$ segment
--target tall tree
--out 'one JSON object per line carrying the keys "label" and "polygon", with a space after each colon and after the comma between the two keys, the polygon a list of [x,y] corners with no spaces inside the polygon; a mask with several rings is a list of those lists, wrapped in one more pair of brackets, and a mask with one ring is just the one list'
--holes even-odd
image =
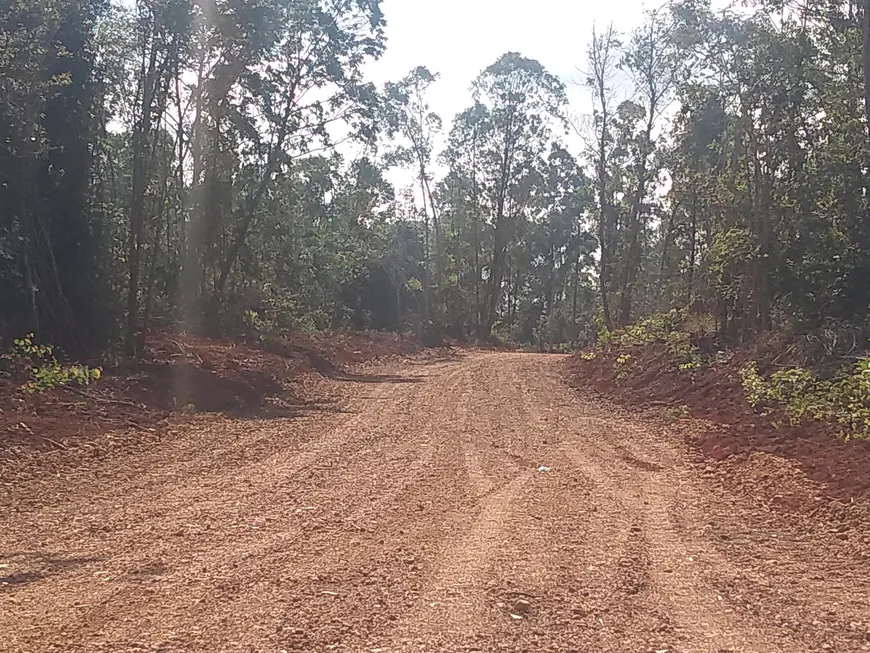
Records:
{"label": "tall tree", "polygon": [[12,302],[0,309],[20,329],[30,329],[72,351],[83,351],[106,341],[110,334],[110,314],[102,303],[106,298],[99,274],[103,243],[88,200],[99,94],[93,40],[98,20],[105,9],[104,1],[42,0],[38,2],[15,0],[0,6],[0,90],[4,98],[0,112],[0,185],[4,189],[0,221],[0,249],[4,262],[1,280],[6,287],[1,294]]}
{"label": "tall tree", "polygon": [[[437,76],[424,67],[418,66],[399,82],[387,84],[385,89],[388,127],[391,135],[401,134],[406,143],[393,150],[391,158],[394,162],[410,166],[415,170],[421,193],[427,261],[434,258],[435,278],[435,288],[439,295],[442,289],[444,268],[443,253],[443,239],[437,205],[433,196],[430,170],[435,138],[442,128],[441,118],[430,110],[426,97],[427,89],[437,80]],[[428,261],[426,277],[423,281],[424,305],[427,323],[432,321]],[[430,210],[432,223],[434,257],[430,252],[429,239],[429,220]]]}
{"label": "tall tree", "polygon": [[594,104],[593,117],[594,123],[594,150],[592,155],[596,172],[598,203],[599,279],[601,305],[603,322],[606,329],[611,330],[613,325],[610,297],[612,278],[612,260],[615,254],[615,241],[618,224],[612,186],[610,180],[609,161],[614,142],[612,133],[614,114],[614,90],[612,86],[618,65],[620,44],[617,33],[612,24],[601,34],[594,27],[588,53],[589,67],[587,85],[591,88]]}
{"label": "tall tree", "polygon": [[651,183],[659,173],[654,157],[657,147],[654,137],[654,130],[668,104],[677,81],[678,70],[677,53],[672,41],[673,21],[668,13],[660,10],[648,13],[644,24],[634,31],[624,52],[622,66],[632,80],[642,110],[636,114],[639,129],[629,143],[631,183],[629,205],[624,227],[626,243],[619,293],[620,297],[619,323],[624,326],[632,320],[632,303],[641,266],[641,233],[650,216],[646,205]]}
{"label": "tall tree", "polygon": [[529,185],[525,182],[552,139],[553,125],[564,126],[565,90],[561,81],[546,71],[540,63],[515,53],[507,53],[481,73],[472,86],[473,98],[486,110],[480,112],[484,120],[482,162],[484,172],[483,183],[492,214],[493,238],[488,284],[479,335],[488,339],[497,318],[507,266],[507,255],[511,240],[515,237],[517,221],[529,206]]}
{"label": "tall tree", "polygon": [[[141,345],[137,341],[139,329],[142,256],[146,243],[146,215],[148,196],[159,192],[159,182],[155,184],[153,167],[157,164],[165,113],[170,110],[170,97],[174,88],[173,81],[179,77],[185,64],[184,60],[190,21],[188,3],[180,0],[163,0],[159,2],[137,2],[134,6],[135,16],[130,26],[138,38],[135,53],[130,53],[129,69],[136,81],[131,116],[131,156],[132,160],[127,255],[129,277],[126,308],[127,316],[125,339],[127,353],[134,356]],[[160,242],[155,238],[150,244],[154,262]]]}
{"label": "tall tree", "polygon": [[[384,22],[379,0],[320,0],[300,4],[286,0],[265,0],[246,6],[244,15],[229,7],[203,0],[196,55],[198,71],[195,87],[191,90],[194,107],[191,141],[194,203],[185,273],[186,305],[199,306],[205,280],[200,272],[211,267],[215,272],[209,310],[217,312],[231,273],[278,174],[294,160],[316,149],[333,145],[332,125],[345,125],[350,137],[373,138],[377,104],[373,85],[362,80],[364,62],[380,56],[384,47]],[[238,180],[243,186],[233,207],[214,205],[209,190],[227,182],[226,165],[241,167]],[[225,229],[228,233],[225,245],[217,237]]]}

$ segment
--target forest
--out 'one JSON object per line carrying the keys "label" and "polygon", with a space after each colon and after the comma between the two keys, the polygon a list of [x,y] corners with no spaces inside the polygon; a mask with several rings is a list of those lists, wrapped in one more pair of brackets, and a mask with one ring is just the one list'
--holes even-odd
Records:
{"label": "forest", "polygon": [[[864,334],[870,295],[870,3],[853,0],[766,0],[714,11],[705,0],[677,0],[647,14],[635,30],[588,24],[589,49],[576,53],[577,77],[562,80],[527,53],[507,52],[482,71],[468,90],[467,108],[455,116],[437,116],[427,98],[440,75],[420,62],[403,77],[380,87],[365,79],[365,67],[388,49],[381,0],[1,0],[0,22],[0,343],[31,333],[74,357],[109,351],[128,356],[140,355],[148,328],[171,324],[190,331],[231,336],[252,331],[350,329],[409,331],[426,338],[479,338],[552,349],[592,344],[602,333],[675,308],[710,317],[724,342],[749,342],[764,332]],[[566,88],[580,84],[595,110],[584,116],[568,104]],[[403,169],[414,184],[395,188],[387,177]]]}

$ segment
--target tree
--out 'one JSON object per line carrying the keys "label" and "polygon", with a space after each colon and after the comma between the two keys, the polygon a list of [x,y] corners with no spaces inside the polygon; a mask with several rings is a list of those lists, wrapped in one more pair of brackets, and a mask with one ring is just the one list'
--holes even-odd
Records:
{"label": "tree", "polygon": [[472,85],[473,98],[483,108],[474,115],[483,119],[482,140],[483,191],[492,212],[493,238],[487,292],[482,312],[480,336],[488,338],[496,321],[502,294],[509,246],[516,233],[516,224],[529,205],[530,194],[528,180],[533,168],[550,143],[554,123],[564,125],[563,111],[567,101],[562,81],[547,72],[540,63],[515,53],[507,53],[482,72]]}
{"label": "tree", "polygon": [[[387,124],[389,135],[400,134],[408,144],[399,146],[391,153],[392,162],[410,166],[415,169],[421,192],[424,223],[426,270],[423,286],[425,320],[427,324],[432,320],[431,309],[429,267],[430,258],[434,258],[436,290],[440,294],[443,282],[443,239],[437,207],[432,190],[430,170],[435,135],[441,130],[442,123],[439,116],[431,111],[425,97],[428,89],[437,79],[437,75],[432,73],[426,67],[420,66],[411,71],[405,78],[396,83],[387,83],[385,91]],[[430,255],[429,236],[429,216],[430,208],[434,240],[434,257]]]}
{"label": "tree", "polygon": [[[365,65],[385,51],[384,20],[378,0],[133,0],[9,0],[0,9],[0,282],[0,339],[35,331],[74,355],[122,347],[139,356],[146,332],[159,323],[232,335],[269,330],[377,327],[509,339],[547,349],[594,338],[598,328],[613,329],[651,313],[683,307],[715,316],[722,341],[747,341],[768,330],[861,330],[870,310],[870,226],[870,124],[866,3],[760,0],[735,11],[715,11],[703,0],[680,0],[654,12],[622,44],[615,27],[593,32],[586,69],[594,106],[587,150],[571,154],[559,140],[566,110],[565,87],[538,62],[509,52],[481,72],[471,87],[468,108],[455,116],[435,165],[441,122],[426,99],[437,76],[422,65],[380,92],[364,78]],[[414,187],[397,194],[386,179],[396,163],[413,169]]]}
{"label": "tree", "polygon": [[480,335],[483,312],[482,296],[484,251],[488,235],[485,224],[481,190],[482,176],[481,165],[484,160],[484,148],[489,111],[482,103],[476,102],[473,106],[457,115],[451,128],[446,149],[440,157],[450,170],[444,182],[443,205],[454,221],[452,255],[455,262],[466,260],[466,266],[471,266],[471,273],[463,275],[466,280],[470,279],[472,286],[469,292],[473,298],[472,316],[467,325],[471,327],[474,333]]}
{"label": "tree", "polygon": [[[178,0],[163,0],[159,2],[137,2],[134,7],[135,15],[127,24],[138,37],[135,54],[132,52],[127,66],[136,81],[130,119],[132,161],[127,252],[129,278],[126,304],[127,320],[125,338],[127,355],[135,355],[142,346],[137,341],[139,327],[142,256],[146,237],[146,208],[149,196],[159,193],[160,180],[155,179],[153,167],[158,165],[158,150],[163,142],[163,118],[170,108],[169,104],[174,81],[181,75],[185,62],[190,19],[188,3]],[[157,250],[160,244],[157,231],[160,225],[154,225],[151,230],[155,235],[150,244],[152,261],[156,262]],[[163,211],[152,211],[155,218]],[[175,101],[181,103],[181,98],[176,96]],[[163,180],[170,176],[164,173]]]}
{"label": "tree", "polygon": [[[624,326],[632,319],[632,303],[641,266],[641,233],[649,217],[646,204],[651,184],[659,174],[653,159],[657,147],[654,137],[654,129],[667,105],[678,80],[677,52],[671,39],[673,21],[664,11],[649,12],[644,24],[633,33],[624,53],[622,65],[632,80],[640,101],[636,115],[628,118],[640,123],[640,129],[625,144],[630,153],[631,187],[628,191],[629,205],[624,228],[627,239],[620,288],[620,306],[619,323]],[[631,114],[626,109],[623,114]]]}
{"label": "tree", "polygon": [[[381,56],[384,46],[384,22],[378,0],[322,0],[300,4],[286,0],[266,0],[246,6],[247,12],[241,16],[235,10],[203,0],[200,10],[211,19],[197,36],[197,82],[191,91],[194,101],[191,141],[193,178],[191,191],[194,201],[184,276],[187,306],[198,306],[205,290],[201,270],[213,268],[216,273],[209,309],[216,312],[234,266],[278,173],[308,152],[333,145],[330,126],[342,123],[350,130],[347,138],[371,139],[375,134],[376,96],[373,86],[361,80],[364,61]],[[209,203],[209,189],[227,181],[224,163],[240,168],[240,200],[231,207],[219,207]],[[225,246],[216,239],[222,228],[231,232]]]}
{"label": "tree", "polygon": [[605,328],[612,331],[613,322],[609,296],[612,276],[612,260],[614,256],[617,221],[613,190],[610,182],[609,161],[614,142],[612,134],[613,112],[613,93],[612,84],[618,61],[619,40],[612,24],[600,35],[594,27],[588,53],[589,69],[587,85],[591,88],[595,107],[593,113],[595,137],[595,147],[593,157],[596,173],[598,201],[599,278],[602,315]]}
{"label": "tree", "polygon": [[0,7],[0,88],[4,98],[0,114],[0,187],[4,188],[0,229],[0,281],[5,304],[1,309],[13,330],[31,330],[73,352],[83,352],[109,338],[111,316],[103,302],[107,297],[98,283],[103,244],[89,204],[90,176],[97,125],[94,118],[99,95],[92,44],[98,19],[106,8],[102,1],[15,0]]}

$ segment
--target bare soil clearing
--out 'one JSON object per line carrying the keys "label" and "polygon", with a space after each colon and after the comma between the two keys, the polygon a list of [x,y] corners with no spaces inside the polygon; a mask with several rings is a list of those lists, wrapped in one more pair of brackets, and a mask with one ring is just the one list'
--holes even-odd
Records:
{"label": "bare soil clearing", "polygon": [[[449,361],[385,363],[362,376],[332,379],[312,390],[308,410],[291,417],[196,416],[151,447],[52,474],[19,474],[14,465],[34,465],[33,459],[7,459],[0,470],[22,480],[0,486],[0,609],[3,651],[257,651],[457,651],[772,652],[870,650],[870,580],[866,571],[870,537],[861,503],[836,503],[792,461],[766,453],[701,463],[682,431],[622,411],[567,387],[563,380],[563,357],[506,353],[474,353]],[[813,515],[789,512],[783,494],[818,505]]]}
{"label": "bare soil clearing", "polygon": [[346,377],[348,369],[379,359],[420,354],[423,348],[415,338],[380,332],[297,333],[268,339],[254,347],[238,342],[153,330],[148,333],[146,358],[106,369],[101,381],[85,389],[60,387],[48,392],[25,397],[19,390],[20,382],[0,377],[0,460],[38,454],[43,451],[74,450],[78,455],[100,458],[121,447],[151,446],[152,436],[180,413],[226,412],[245,417],[291,415],[303,408],[304,386],[324,378]]}

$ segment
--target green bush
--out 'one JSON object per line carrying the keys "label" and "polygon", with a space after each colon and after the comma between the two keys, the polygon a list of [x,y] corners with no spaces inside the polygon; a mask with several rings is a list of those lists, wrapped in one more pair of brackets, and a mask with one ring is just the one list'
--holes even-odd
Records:
{"label": "green bush", "polygon": [[62,364],[56,359],[53,345],[42,345],[34,342],[34,333],[29,333],[25,337],[13,340],[12,348],[0,356],[6,364],[10,376],[24,375],[30,378],[20,387],[22,391],[28,394],[40,393],[59,387],[69,385],[87,385],[101,378],[102,370],[79,364]]}
{"label": "green bush", "polygon": [[700,351],[691,342],[690,333],[685,329],[689,313],[686,309],[673,309],[668,312],[652,315],[622,329],[611,331],[602,330],[599,334],[598,345],[602,348],[613,346],[624,348],[636,347],[656,343],[664,343],[668,351],[678,361],[678,369],[683,370],[698,369],[701,365]]}
{"label": "green bush", "polygon": [[256,341],[262,343],[267,336],[275,331],[275,325],[270,321],[262,319],[258,311],[252,310],[247,310],[244,315],[243,319],[246,330],[250,336],[256,339]]}
{"label": "green bush", "polygon": [[684,315],[684,311],[673,309],[668,312],[652,315],[626,327],[609,332],[604,329],[599,335],[599,345],[604,346],[612,344],[624,347],[639,346],[655,342],[666,341],[671,334],[679,331]]}
{"label": "green bush", "polygon": [[635,369],[637,367],[631,354],[626,353],[617,357],[614,364],[614,368],[615,378],[620,379],[627,378]]}
{"label": "green bush", "polygon": [[841,433],[845,439],[870,437],[870,354],[846,368],[836,378],[829,380],[819,379],[812,371],[799,367],[775,372],[768,380],[760,375],[754,362],[743,367],[740,372],[742,384],[750,404],[765,415],[776,409],[782,410],[788,417],[792,425],[815,421],[834,423],[841,427]]}

